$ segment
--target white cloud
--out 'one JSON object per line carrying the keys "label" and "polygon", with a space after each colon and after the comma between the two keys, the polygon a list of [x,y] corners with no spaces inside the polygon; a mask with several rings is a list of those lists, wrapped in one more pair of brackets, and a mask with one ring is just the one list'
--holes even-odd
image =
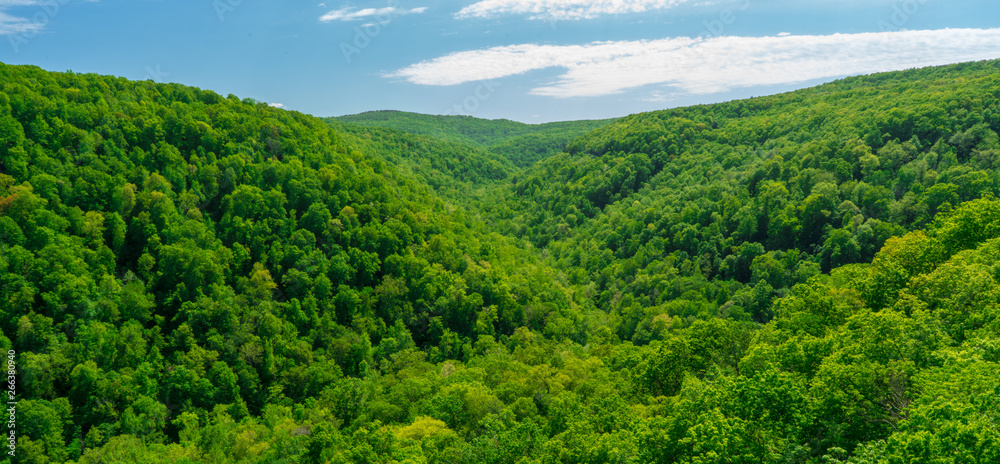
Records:
{"label": "white cloud", "polygon": [[646,12],[671,8],[687,4],[703,4],[712,2],[705,0],[481,0],[475,4],[465,7],[454,15],[458,18],[487,18],[505,15],[528,15],[529,19],[554,20],[567,20],[590,19],[603,15],[608,15]]}
{"label": "white cloud", "polygon": [[24,34],[28,34],[40,31],[44,27],[40,24],[38,24],[26,18],[14,16],[7,14],[2,9],[4,4],[0,3],[0,35]]}
{"label": "white cloud", "polygon": [[357,10],[353,10],[350,8],[344,8],[328,12],[320,17],[320,22],[345,21],[352,21],[373,18],[381,22],[387,21],[394,17],[409,14],[417,14],[425,12],[428,8],[422,7],[407,9],[402,9],[390,6],[381,8],[368,8]]}
{"label": "white cloud", "polygon": [[[562,68],[566,71],[555,81],[533,89],[531,94],[556,97],[601,96],[615,94],[648,85],[669,85],[686,94],[710,94],[746,87],[799,83],[817,79],[896,70],[976,60],[1000,58],[1000,29],[953,29],[813,36],[682,38],[640,41],[598,42],[568,46],[525,44],[458,52],[412,65],[385,75],[421,85],[446,86],[468,82],[502,78],[548,68]],[[653,98],[670,98],[659,93]]]}
{"label": "white cloud", "polygon": [[282,103],[270,103],[269,106],[272,107],[281,109],[285,108],[285,105]]}
{"label": "white cloud", "polygon": [[[43,30],[48,22],[67,4],[67,0],[0,0],[0,36],[20,34],[30,36]],[[38,7],[33,9],[22,10],[32,12],[30,17],[15,16],[7,13],[9,8]],[[99,0],[84,0],[89,3]]]}

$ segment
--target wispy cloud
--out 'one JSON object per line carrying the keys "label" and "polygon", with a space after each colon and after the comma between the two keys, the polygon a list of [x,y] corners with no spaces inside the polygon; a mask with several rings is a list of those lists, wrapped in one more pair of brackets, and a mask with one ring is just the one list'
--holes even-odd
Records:
{"label": "wispy cloud", "polygon": [[5,13],[4,8],[8,5],[5,3],[0,3],[0,35],[24,34],[38,31],[42,29],[42,26],[31,21],[27,18],[14,16]]}
{"label": "wispy cloud", "polygon": [[[704,39],[674,38],[646,41],[597,42],[567,46],[523,44],[454,53],[412,65],[385,75],[421,85],[443,86],[508,77],[548,68],[562,68],[566,70],[557,80],[532,90],[531,94],[555,97],[581,97],[610,95],[649,85],[668,85],[685,94],[712,94],[745,87],[799,83],[816,79],[897,70],[975,60],[1000,58],[1000,29],[953,29],[811,36],[782,35],[775,37],[720,37]],[[656,98],[668,98],[668,94],[658,94]]]}
{"label": "wispy cloud", "polygon": [[342,21],[353,21],[373,18],[378,19],[384,19],[409,14],[417,14],[425,12],[428,8],[422,7],[407,9],[402,9],[391,6],[380,8],[368,8],[357,10],[346,8],[331,11],[321,16],[319,20],[323,22]]}
{"label": "wispy cloud", "polygon": [[0,8],[10,7],[15,6],[26,6],[37,5],[42,2],[38,0],[0,0]]}
{"label": "wispy cloud", "polygon": [[[69,0],[0,0],[0,36],[7,35],[30,35],[41,31],[52,17],[58,14],[61,8],[67,4]],[[8,14],[7,10],[25,7],[36,7],[33,12],[29,13],[29,17],[25,17]],[[99,0],[82,0],[88,3],[96,2]],[[22,11],[32,11],[28,9]]]}
{"label": "wispy cloud", "polygon": [[546,20],[568,20],[591,19],[599,16],[646,12],[667,9],[683,5],[713,3],[708,0],[483,0],[464,8],[454,15],[458,18],[488,18],[506,15],[527,15],[529,19]]}

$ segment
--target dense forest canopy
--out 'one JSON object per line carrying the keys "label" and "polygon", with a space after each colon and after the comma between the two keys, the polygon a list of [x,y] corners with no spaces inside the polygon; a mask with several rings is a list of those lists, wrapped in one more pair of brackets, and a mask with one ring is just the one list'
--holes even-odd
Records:
{"label": "dense forest canopy", "polygon": [[610,463],[1000,463],[1000,174],[1000,60],[851,78],[782,95],[634,115],[622,119],[538,125],[385,112],[321,119],[190,87],[0,64],[0,349],[13,352],[17,367],[16,454],[5,462],[56,463]]}
{"label": "dense forest canopy", "polygon": [[563,151],[568,143],[592,130],[602,127],[615,121],[614,119],[569,121],[540,124],[527,124],[506,120],[487,120],[464,116],[443,116],[427,115],[397,111],[372,111],[359,114],[326,119],[329,123],[344,122],[357,126],[394,129],[408,133],[430,136],[440,140],[453,142],[471,147],[485,149],[504,157],[519,167],[527,167],[540,160]]}

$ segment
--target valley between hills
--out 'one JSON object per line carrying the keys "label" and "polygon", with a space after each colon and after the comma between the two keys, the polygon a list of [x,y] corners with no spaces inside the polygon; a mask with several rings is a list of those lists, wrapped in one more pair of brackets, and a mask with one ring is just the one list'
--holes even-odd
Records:
{"label": "valley between hills", "polygon": [[5,390],[16,399],[16,422],[5,463],[998,463],[1000,455],[1000,61],[985,61],[848,78],[785,94],[599,120],[530,125],[512,121],[381,111],[323,119],[193,87],[0,64],[0,344],[15,372]]}

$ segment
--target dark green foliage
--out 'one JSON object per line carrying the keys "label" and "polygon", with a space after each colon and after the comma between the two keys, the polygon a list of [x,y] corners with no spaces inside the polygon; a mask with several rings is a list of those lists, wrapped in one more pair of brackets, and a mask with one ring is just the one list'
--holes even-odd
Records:
{"label": "dark green foliage", "polygon": [[[510,159],[520,165],[514,158],[520,158],[515,149],[522,146],[525,152],[540,154],[560,150],[573,139],[592,130],[610,123],[615,120],[571,121],[531,125],[503,119],[497,120],[488,120],[465,116],[443,116],[427,115],[397,111],[373,111],[358,114],[326,119],[329,121],[336,120],[360,126],[390,128],[414,134],[425,135],[442,140],[480,148],[503,147],[502,151],[514,156]],[[561,146],[551,146],[559,141]]]}
{"label": "dark green foliage", "polygon": [[1000,362],[1000,181],[996,172],[1000,141],[1000,61],[852,78],[784,95],[630,116],[619,120],[538,125],[382,112],[325,120],[188,87],[0,65],[0,347],[18,353],[18,462],[165,462],[660,463],[761,462],[806,463],[997,462]]}

